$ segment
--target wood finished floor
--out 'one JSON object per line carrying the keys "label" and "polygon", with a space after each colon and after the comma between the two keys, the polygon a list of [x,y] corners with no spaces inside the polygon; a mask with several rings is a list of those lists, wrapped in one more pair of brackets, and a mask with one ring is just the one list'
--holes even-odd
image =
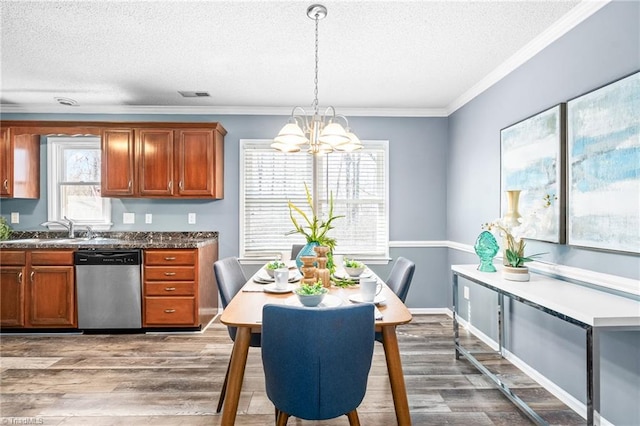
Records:
{"label": "wood finished floor", "polygon": [[[0,415],[2,424],[84,425],[100,426],[111,425],[220,425],[220,416],[214,412],[232,346],[225,327],[216,320],[204,333],[180,335],[56,335],[20,336],[5,334],[1,336],[1,372]],[[530,425],[530,421],[467,361],[453,359],[452,320],[444,315],[415,315],[412,323],[397,328],[413,425]],[[503,380],[518,389],[518,395],[540,413],[550,424],[565,425],[585,424],[584,420],[505,360],[493,358],[490,362],[492,370],[500,373]],[[376,344],[367,393],[358,410],[362,426],[387,426],[396,424],[383,350],[381,344]],[[259,349],[251,348],[246,371],[236,425],[273,425],[273,407],[266,396]],[[290,418],[288,425],[349,425],[345,416],[328,421],[314,422]],[[465,346],[474,350],[488,350],[483,344],[462,330],[462,338]]]}

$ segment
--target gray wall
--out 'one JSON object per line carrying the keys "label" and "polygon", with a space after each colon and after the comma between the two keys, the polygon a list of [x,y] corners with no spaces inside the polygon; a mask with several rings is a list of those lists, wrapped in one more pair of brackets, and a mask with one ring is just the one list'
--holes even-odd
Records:
{"label": "gray wall", "polygon": [[[447,176],[447,234],[449,240],[472,245],[479,232],[479,225],[500,215],[500,130],[549,107],[599,87],[640,69],[640,2],[612,2],[449,117],[449,154]],[[585,402],[585,335],[582,330],[522,305],[513,303],[508,314],[507,348],[579,400]],[[602,399],[601,414],[609,421],[617,425],[640,425],[640,339],[637,332],[608,332],[602,336]],[[550,252],[545,261],[637,279],[640,275],[640,257],[636,255],[608,253],[540,242],[530,242],[530,252]],[[495,317],[495,302],[470,282],[463,282],[471,287],[470,304],[463,306],[463,315],[470,308],[472,324],[494,339],[496,334],[490,327]],[[450,263],[476,263],[475,256],[451,250]]]}

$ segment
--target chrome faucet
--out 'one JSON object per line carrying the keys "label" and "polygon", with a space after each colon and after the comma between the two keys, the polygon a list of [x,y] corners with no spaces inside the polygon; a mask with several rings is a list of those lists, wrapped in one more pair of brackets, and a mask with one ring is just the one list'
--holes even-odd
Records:
{"label": "chrome faucet", "polygon": [[75,225],[74,221],[65,216],[64,217],[65,221],[59,220],[51,221],[47,221],[41,224],[41,226],[46,226],[54,224],[56,224],[60,225],[64,227],[68,230],[68,238],[75,238]]}

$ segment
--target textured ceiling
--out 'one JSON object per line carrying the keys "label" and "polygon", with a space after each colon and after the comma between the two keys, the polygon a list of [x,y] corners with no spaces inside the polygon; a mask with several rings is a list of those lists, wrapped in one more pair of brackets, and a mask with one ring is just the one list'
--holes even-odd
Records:
{"label": "textured ceiling", "polygon": [[[150,107],[178,110],[185,108],[242,113],[288,112],[293,105],[309,106],[313,99],[314,55],[314,22],[305,15],[310,1],[92,1],[1,1],[1,81],[0,101],[3,111],[71,112],[55,102],[54,97],[67,97],[79,101],[75,112]],[[327,1],[328,16],[319,22],[319,105],[331,105],[349,111],[371,111],[415,115],[452,111],[479,90],[490,75],[546,35],[585,7],[584,1],[549,1]],[[206,91],[212,95],[207,98],[182,98],[177,91]]]}

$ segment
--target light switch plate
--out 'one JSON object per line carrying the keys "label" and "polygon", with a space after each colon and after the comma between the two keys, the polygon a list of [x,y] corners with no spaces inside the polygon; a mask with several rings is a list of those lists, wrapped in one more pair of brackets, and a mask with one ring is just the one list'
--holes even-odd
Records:
{"label": "light switch plate", "polygon": [[463,291],[464,299],[469,300],[469,288],[468,286],[464,286]]}
{"label": "light switch plate", "polygon": [[123,213],[123,224],[134,224],[135,222],[135,214],[133,213]]}
{"label": "light switch plate", "polygon": [[188,216],[188,224],[195,224],[196,222],[196,213],[189,213]]}
{"label": "light switch plate", "polygon": [[152,222],[152,214],[148,213],[146,214],[145,215],[145,223],[147,224],[151,224]]}
{"label": "light switch plate", "polygon": [[12,211],[10,220],[12,224],[16,224],[19,223],[19,212],[13,212]]}

